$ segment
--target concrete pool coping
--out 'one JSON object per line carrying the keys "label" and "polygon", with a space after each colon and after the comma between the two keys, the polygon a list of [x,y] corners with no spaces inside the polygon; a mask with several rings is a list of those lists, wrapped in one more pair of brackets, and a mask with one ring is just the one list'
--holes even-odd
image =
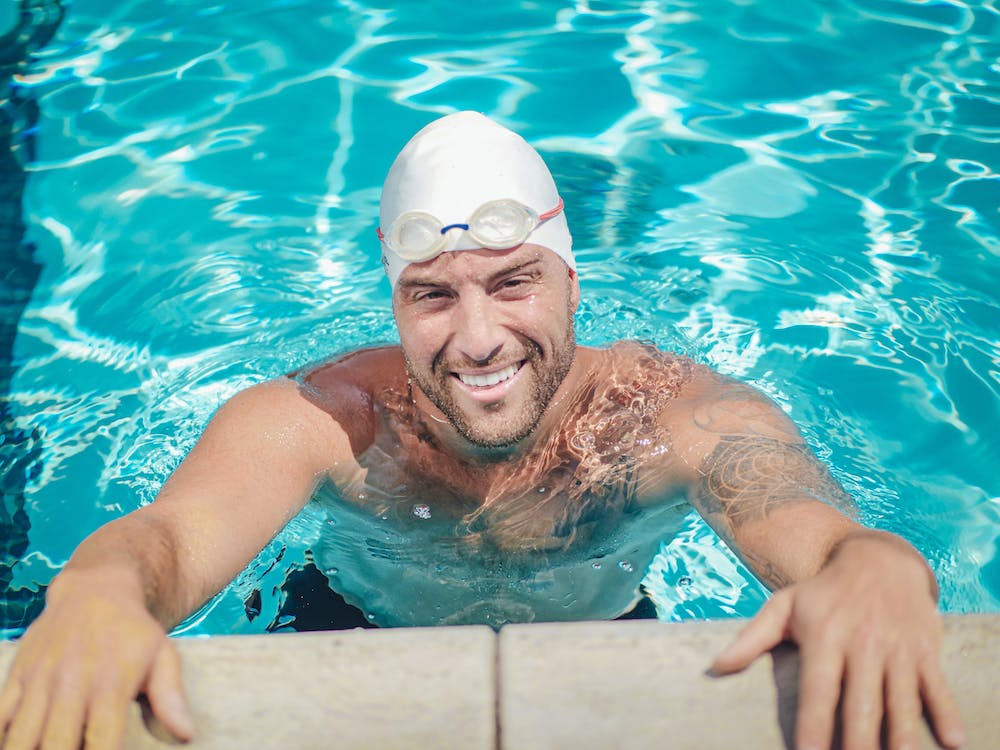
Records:
{"label": "concrete pool coping", "polygon": [[[716,679],[706,673],[711,658],[732,639],[744,621],[668,623],[633,621],[507,625],[498,634],[485,626],[343,631],[177,640],[199,736],[188,748],[219,750],[254,748],[460,748],[502,750],[582,748],[774,748],[788,747],[795,707],[798,658],[793,646],[781,646],[740,675]],[[968,748],[996,748],[1000,742],[1000,673],[1000,615],[946,615],[943,664],[968,725]],[[136,704],[130,717],[126,750],[160,749],[175,746]],[[16,651],[16,643],[0,643],[0,674],[5,674]],[[936,747],[928,731],[921,747]]]}

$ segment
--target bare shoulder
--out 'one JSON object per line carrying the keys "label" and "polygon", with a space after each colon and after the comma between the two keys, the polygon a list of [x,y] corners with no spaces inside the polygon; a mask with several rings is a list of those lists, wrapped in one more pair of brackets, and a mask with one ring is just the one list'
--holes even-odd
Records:
{"label": "bare shoulder", "polygon": [[692,363],[689,378],[675,400],[674,407],[666,416],[672,429],[691,438],[694,431],[708,436],[750,434],[793,443],[803,442],[799,431],[777,403],[756,387],[720,373],[705,365]]}
{"label": "bare shoulder", "polygon": [[256,452],[264,445],[283,445],[298,451],[300,455],[315,454],[318,460],[329,453],[331,444],[342,442],[342,435],[326,414],[306,394],[301,384],[287,377],[280,377],[248,387],[232,396],[215,414],[199,441],[199,447],[212,446],[243,446]]}
{"label": "bare shoulder", "polygon": [[853,512],[853,502],[807,445],[796,425],[781,407],[760,390],[746,383],[720,374],[704,366],[698,366],[684,394],[676,400],[676,410],[669,416],[678,454],[697,483],[695,494],[700,509],[711,515],[725,506],[727,533],[731,533],[739,523],[764,517],[771,510],[785,503],[800,502],[804,499],[818,500],[849,514]]}
{"label": "bare shoulder", "polygon": [[584,350],[597,361],[592,366],[608,389],[606,398],[634,408],[642,406],[647,413],[655,413],[658,424],[680,433],[695,429],[715,434],[753,432],[781,439],[799,439],[797,430],[778,405],[757,388],[718,372],[685,356],[662,350],[652,344],[636,341],[621,341],[604,350]]}
{"label": "bare shoulder", "polygon": [[360,455],[373,442],[375,429],[374,404],[385,391],[403,392],[406,386],[406,371],[403,353],[397,345],[356,350],[303,370],[291,373],[289,377],[298,387],[301,397],[330,417],[347,433],[354,456]]}
{"label": "bare shoulder", "polygon": [[290,373],[289,377],[306,384],[311,388],[321,392],[341,393],[352,388],[371,393],[391,382],[405,380],[405,362],[400,346],[381,346],[355,350],[335,357],[310,367]]}
{"label": "bare shoulder", "polygon": [[690,358],[663,350],[650,343],[633,340],[623,340],[615,343],[605,350],[585,350],[600,360],[600,367],[609,371],[612,376],[611,381],[636,387],[642,385],[642,390],[661,389],[661,396],[672,398],[677,397],[687,388],[698,367]]}

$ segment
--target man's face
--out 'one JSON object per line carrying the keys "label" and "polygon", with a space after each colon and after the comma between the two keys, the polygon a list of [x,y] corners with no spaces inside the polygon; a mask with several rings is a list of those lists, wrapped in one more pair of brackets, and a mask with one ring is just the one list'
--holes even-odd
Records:
{"label": "man's face", "polygon": [[577,279],[558,256],[545,248],[526,244],[506,251],[476,250],[443,253],[430,261],[405,268],[394,290],[393,306],[410,377],[467,441],[481,447],[495,448],[513,445],[531,434],[573,362],[575,347],[573,316],[580,297]]}

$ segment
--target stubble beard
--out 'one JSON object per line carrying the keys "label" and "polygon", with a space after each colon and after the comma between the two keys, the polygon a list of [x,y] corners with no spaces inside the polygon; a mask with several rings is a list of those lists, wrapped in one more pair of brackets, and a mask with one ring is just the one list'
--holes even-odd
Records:
{"label": "stubble beard", "polygon": [[530,340],[525,343],[524,367],[530,367],[529,373],[533,378],[530,394],[523,409],[502,419],[474,419],[461,409],[451,390],[451,368],[442,361],[437,361],[428,377],[419,373],[404,352],[408,374],[427,397],[447,418],[463,438],[479,448],[496,449],[512,447],[531,435],[537,427],[547,407],[572,366],[576,345],[572,316],[563,341],[553,352],[551,363],[546,367],[542,347]]}

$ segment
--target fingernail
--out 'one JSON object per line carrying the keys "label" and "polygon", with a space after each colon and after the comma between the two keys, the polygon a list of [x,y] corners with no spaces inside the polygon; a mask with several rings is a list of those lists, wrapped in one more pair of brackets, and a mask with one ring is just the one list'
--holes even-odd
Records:
{"label": "fingernail", "polygon": [[178,696],[174,696],[169,699],[169,707],[170,713],[176,728],[184,734],[186,739],[192,738],[195,733],[194,723],[186,703],[183,699]]}
{"label": "fingernail", "polygon": [[950,730],[946,733],[944,739],[950,748],[958,748],[964,744],[966,740],[966,735],[964,729],[958,728]]}

